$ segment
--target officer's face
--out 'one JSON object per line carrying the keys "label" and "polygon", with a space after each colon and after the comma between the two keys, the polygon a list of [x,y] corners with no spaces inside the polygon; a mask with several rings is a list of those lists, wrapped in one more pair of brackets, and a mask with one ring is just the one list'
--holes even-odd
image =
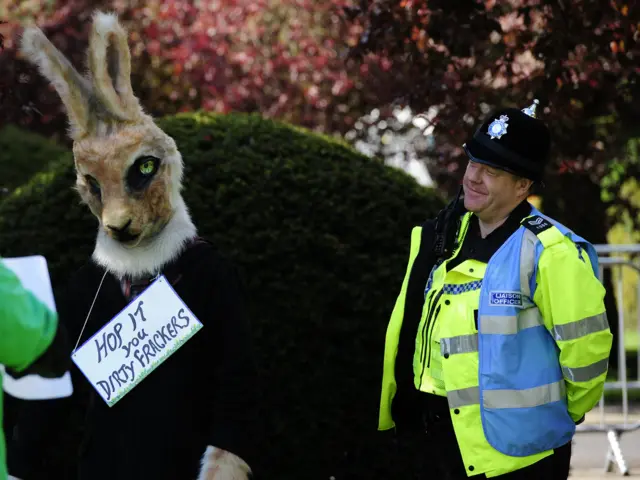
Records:
{"label": "officer's face", "polygon": [[519,178],[505,171],[475,162],[469,161],[463,180],[465,208],[470,211],[476,213],[480,219],[488,221],[497,220],[506,215],[527,196],[530,181]]}

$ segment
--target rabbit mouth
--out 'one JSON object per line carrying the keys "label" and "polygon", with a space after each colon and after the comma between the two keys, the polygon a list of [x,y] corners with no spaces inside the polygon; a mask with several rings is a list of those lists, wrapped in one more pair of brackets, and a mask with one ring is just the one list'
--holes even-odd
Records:
{"label": "rabbit mouth", "polygon": [[153,242],[162,232],[162,228],[155,230],[150,228],[146,228],[135,234],[129,231],[113,232],[113,237],[121,246],[128,248],[135,248]]}
{"label": "rabbit mouth", "polygon": [[124,245],[131,245],[137,242],[141,234],[133,234],[129,232],[125,231],[126,232],[118,232],[113,234],[114,239],[120,243]]}

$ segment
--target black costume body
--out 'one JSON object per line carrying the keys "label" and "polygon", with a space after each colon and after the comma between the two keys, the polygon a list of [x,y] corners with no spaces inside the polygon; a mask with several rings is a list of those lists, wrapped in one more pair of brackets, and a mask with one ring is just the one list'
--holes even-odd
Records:
{"label": "black costume body", "polygon": [[[28,403],[24,408],[8,448],[9,471],[23,480],[39,480],[31,475],[31,467],[43,449],[60,451],[59,438],[64,429],[68,429],[71,409],[81,409],[85,418],[82,435],[77,440],[78,459],[76,480],[147,479],[159,480],[196,479],[206,447],[211,445],[234,453],[251,465],[252,454],[249,442],[253,435],[255,369],[242,289],[235,267],[209,243],[195,238],[184,252],[162,271],[173,288],[204,326],[200,330],[112,407],[108,406],[74,364],[71,369],[75,398]],[[75,274],[62,298],[56,299],[61,320],[67,327],[73,348],[79,335],[104,274],[103,268],[90,261]],[[117,277],[106,274],[80,342],[80,346],[129,304]],[[50,478],[59,478],[55,471]]]}

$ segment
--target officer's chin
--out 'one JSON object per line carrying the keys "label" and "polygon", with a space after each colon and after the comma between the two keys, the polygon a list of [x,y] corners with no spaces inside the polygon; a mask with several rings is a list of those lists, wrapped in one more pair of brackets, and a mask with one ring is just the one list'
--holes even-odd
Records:
{"label": "officer's chin", "polygon": [[469,196],[465,195],[464,203],[465,209],[473,213],[477,213],[481,211],[484,207],[486,203],[486,195],[478,196],[473,195]]}

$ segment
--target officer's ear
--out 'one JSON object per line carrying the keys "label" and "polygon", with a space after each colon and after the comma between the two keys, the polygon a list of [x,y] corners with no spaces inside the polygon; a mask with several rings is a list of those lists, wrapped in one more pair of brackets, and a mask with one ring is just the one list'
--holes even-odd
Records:
{"label": "officer's ear", "polygon": [[526,197],[531,193],[534,183],[532,180],[525,177],[519,176],[515,178],[516,184],[516,190],[518,195]]}

